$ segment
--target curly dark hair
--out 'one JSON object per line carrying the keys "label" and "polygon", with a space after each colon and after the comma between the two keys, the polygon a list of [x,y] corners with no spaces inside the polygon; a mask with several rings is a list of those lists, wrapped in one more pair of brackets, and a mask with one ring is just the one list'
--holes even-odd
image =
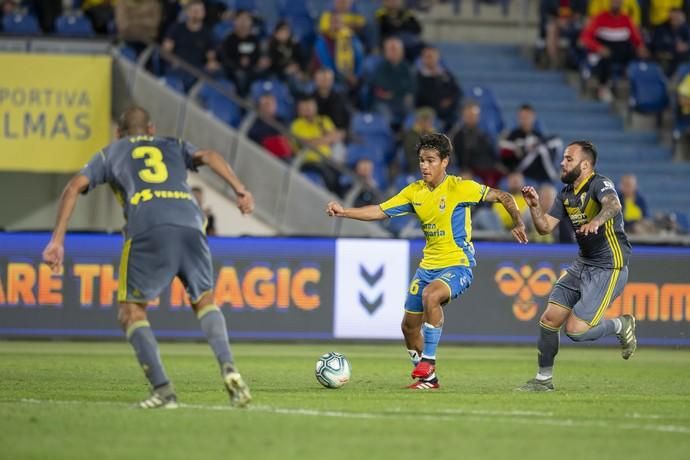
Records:
{"label": "curly dark hair", "polygon": [[451,141],[447,136],[441,133],[433,133],[429,134],[425,134],[421,135],[417,144],[417,152],[418,156],[422,149],[429,150],[436,150],[442,160],[445,158],[449,158],[453,150]]}

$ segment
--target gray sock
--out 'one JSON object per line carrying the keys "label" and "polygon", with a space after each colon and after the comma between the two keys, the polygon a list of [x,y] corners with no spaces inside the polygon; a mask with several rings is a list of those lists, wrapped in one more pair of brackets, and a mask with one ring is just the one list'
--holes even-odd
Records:
{"label": "gray sock", "polygon": [[539,325],[538,354],[539,375],[537,376],[543,379],[548,378],[552,376],[555,358],[559,350],[560,336],[559,329],[555,329],[540,322]]}
{"label": "gray sock", "polygon": [[225,319],[218,307],[214,305],[210,305],[201,309],[197,314],[200,322],[201,328],[205,335],[209,344],[215,355],[223,374],[230,372],[234,370],[232,353],[231,353]]}
{"label": "gray sock", "polygon": [[593,341],[605,336],[611,335],[615,334],[616,326],[616,321],[608,319],[604,319],[597,325],[591,328],[587,331],[583,333],[577,334],[567,334],[572,340],[578,342],[589,341]]}
{"label": "gray sock", "polygon": [[169,384],[169,380],[165,372],[160,356],[158,344],[148,321],[137,321],[131,325],[127,330],[127,336],[128,340],[134,349],[138,360],[146,376],[154,389]]}

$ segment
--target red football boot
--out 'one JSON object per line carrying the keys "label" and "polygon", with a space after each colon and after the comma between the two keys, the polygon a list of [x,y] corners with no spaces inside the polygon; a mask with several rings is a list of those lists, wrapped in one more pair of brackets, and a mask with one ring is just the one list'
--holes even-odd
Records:
{"label": "red football boot", "polygon": [[422,380],[418,380],[418,381],[406,387],[406,388],[416,390],[429,390],[436,389],[440,388],[440,383],[439,385],[438,379],[434,379],[433,382],[427,382]]}
{"label": "red football boot", "polygon": [[412,378],[420,379],[424,380],[430,378],[435,372],[435,365],[429,362],[425,361],[420,361],[416,366],[412,372],[411,375]]}

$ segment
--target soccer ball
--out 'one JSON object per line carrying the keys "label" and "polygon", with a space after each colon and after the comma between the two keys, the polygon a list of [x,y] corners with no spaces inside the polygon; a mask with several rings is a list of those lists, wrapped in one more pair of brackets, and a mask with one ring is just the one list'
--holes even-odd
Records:
{"label": "soccer ball", "polygon": [[316,363],[315,370],[315,375],[318,382],[328,388],[340,388],[348,382],[351,376],[351,367],[345,356],[339,353],[334,352],[330,352],[321,356]]}

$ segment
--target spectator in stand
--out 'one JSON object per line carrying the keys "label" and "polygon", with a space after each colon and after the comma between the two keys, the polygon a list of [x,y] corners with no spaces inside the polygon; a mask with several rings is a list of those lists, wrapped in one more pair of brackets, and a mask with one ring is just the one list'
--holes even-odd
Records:
{"label": "spectator in stand", "polygon": [[392,124],[399,127],[407,114],[412,109],[415,90],[415,81],[414,74],[410,66],[404,59],[404,50],[402,42],[397,37],[390,37],[384,42],[383,53],[384,58],[375,69],[371,79],[371,84],[373,89],[374,103],[374,109],[387,117]]}
{"label": "spectator in stand", "polygon": [[345,156],[345,149],[342,143],[344,137],[343,133],[336,128],[331,119],[325,116],[318,115],[316,101],[312,96],[299,100],[297,107],[297,118],[291,123],[291,132],[304,147],[304,163],[301,170],[315,172],[321,175],[328,189],[337,194],[341,193],[338,179],[339,175],[338,171],[324,159],[329,159],[341,164]]}
{"label": "spectator in stand", "polygon": [[356,197],[355,197],[353,206],[357,207],[381,203],[385,198],[380,190],[378,185],[374,177],[374,164],[371,159],[365,158],[360,158],[357,162],[354,169],[356,176],[361,182],[363,187]]}
{"label": "spectator in stand", "polygon": [[598,97],[604,102],[610,102],[613,98],[608,83],[615,66],[623,70],[636,55],[641,59],[648,57],[648,52],[645,47],[639,30],[628,16],[622,12],[621,7],[623,0],[610,0],[611,8],[592,18],[581,33],[581,40],[589,53],[588,59],[593,66],[599,83]]}
{"label": "spectator in stand", "polygon": [[389,38],[394,36],[400,38],[404,43],[407,58],[412,62],[416,59],[422,46],[421,35],[422,29],[420,24],[411,10],[404,7],[403,0],[383,0],[383,5],[375,14],[376,20],[378,24],[379,36],[382,43]]}
{"label": "spectator in stand", "polygon": [[239,95],[245,97],[248,93],[252,82],[259,77],[265,68],[263,64],[259,66],[261,54],[261,43],[259,37],[252,32],[253,19],[250,12],[243,10],[238,10],[235,15],[233,31],[225,38],[220,47],[221,60],[226,77],[234,81]]}
{"label": "spectator in stand", "polygon": [[125,42],[139,52],[143,51],[147,47],[149,43],[156,40],[159,35],[162,15],[162,7],[159,0],[118,0],[115,4],[115,19],[118,37],[121,40]]}
{"label": "spectator in stand", "polygon": [[683,0],[650,0],[648,4],[649,12],[648,27],[653,29],[658,26],[668,21],[672,10],[677,9],[687,11],[688,7],[687,3]]}
{"label": "spectator in stand", "polygon": [[267,53],[270,60],[270,72],[278,78],[285,80],[290,76],[306,69],[307,61],[307,57],[298,40],[292,34],[289,23],[285,21],[278,21],[272,35],[269,40]]}
{"label": "spectator in stand", "polygon": [[85,15],[89,18],[96,33],[102,35],[107,35],[109,32],[109,25],[114,17],[113,3],[117,0],[84,0],[82,3],[81,8]]}
{"label": "spectator in stand", "polygon": [[16,0],[3,2],[3,7],[11,7],[10,12],[16,8],[20,10],[24,7],[29,6],[36,14],[41,29],[46,33],[53,33],[55,30],[55,21],[63,12],[63,0],[33,0],[27,1]]}
{"label": "spectator in stand", "polygon": [[[539,243],[558,243],[569,244],[575,242],[575,235],[569,219],[561,219],[559,223],[556,227],[553,232],[545,235],[540,235],[535,229],[530,213],[526,213],[525,217],[525,221],[529,231],[530,242]],[[557,196],[557,191],[553,184],[545,183],[540,186],[538,191],[541,208],[547,211],[551,209]]]}
{"label": "spectator in stand", "polygon": [[349,103],[345,95],[334,88],[334,75],[332,70],[327,68],[321,68],[314,74],[314,81],[316,89],[314,95],[318,109],[318,114],[329,117],[333,122],[336,128],[344,132],[348,130],[350,122],[350,110]]}
{"label": "spectator in stand", "polygon": [[677,159],[684,161],[690,160],[690,73],[680,81],[676,90],[675,121],[674,133],[675,151]]}
{"label": "spectator in stand", "polygon": [[205,229],[206,235],[211,236],[217,235],[215,223],[215,217],[213,213],[210,208],[204,206],[204,193],[202,188],[198,186],[193,186],[191,190],[194,197],[200,209],[203,211],[206,218],[206,224]]}
{"label": "spectator in stand", "polygon": [[366,25],[366,18],[362,15],[353,10],[353,0],[333,0],[332,8],[324,11],[319,18],[318,32],[324,35],[328,35],[332,29],[331,18],[335,15],[340,15],[344,25],[348,27],[358,35],[362,39],[364,39],[363,32]]}
{"label": "spectator in stand", "polygon": [[479,125],[481,114],[480,106],[474,101],[469,101],[463,106],[461,123],[452,129],[448,136],[452,139],[457,167],[471,171],[472,175],[479,177],[481,182],[492,188],[496,188],[500,179],[507,170],[498,160],[495,147],[490,136],[481,129]]}
{"label": "spectator in stand", "polygon": [[438,48],[431,46],[427,46],[422,50],[420,63],[416,76],[417,87],[416,96],[416,107],[430,107],[435,109],[437,116],[444,122],[444,132],[453,125],[457,112],[458,106],[462,97],[462,90],[452,74],[442,66]]}
{"label": "spectator in stand", "polygon": [[566,62],[570,68],[577,68],[577,58],[573,53],[577,46],[577,40],[584,25],[584,21],[587,14],[587,0],[541,0],[540,5],[541,34],[544,40],[544,44],[550,68],[561,68],[559,52],[560,43],[563,38],[567,40],[569,47]]}
{"label": "spectator in stand", "polygon": [[[620,9],[621,13],[629,17],[633,23],[638,27],[641,25],[641,9],[637,0],[620,0]],[[589,3],[587,7],[587,16],[593,18],[603,13],[611,10],[614,0],[589,0]]]}
{"label": "spectator in stand", "polygon": [[402,145],[406,168],[404,169],[407,174],[412,174],[419,170],[419,159],[417,149],[417,145],[421,136],[425,134],[430,134],[436,131],[435,126],[435,121],[436,115],[433,109],[429,107],[423,107],[416,110],[414,124],[408,129],[403,132],[402,137]]}
{"label": "spectator in stand", "polygon": [[560,150],[562,143],[558,138],[548,138],[535,127],[536,115],[534,108],[527,104],[523,104],[518,111],[518,126],[509,133],[505,139],[501,140],[499,144],[502,163],[508,171],[515,171],[520,172],[530,179],[538,183],[558,181],[560,176],[554,165],[555,156]]}
{"label": "spectator in stand", "polygon": [[687,23],[685,14],[682,9],[673,9],[670,13],[669,20],[662,24],[654,28],[650,47],[653,57],[659,62],[667,76],[673,75],[680,64],[690,60],[690,28]]}
{"label": "spectator in stand", "polygon": [[636,175],[631,174],[627,174],[621,177],[619,188],[619,199],[621,203],[624,223],[625,231],[629,233],[646,233],[650,224],[647,220],[649,217],[648,209],[645,198],[639,193]]}
{"label": "spectator in stand", "polygon": [[357,87],[364,57],[364,50],[361,42],[350,28],[345,25],[341,14],[333,13],[330,17],[330,28],[328,33],[319,35],[314,46],[314,54],[317,67],[327,67],[333,71],[338,84],[347,86],[351,90]]}
{"label": "spectator in stand", "polygon": [[[210,73],[220,70],[220,66],[216,58],[216,54],[213,45],[212,31],[204,25],[205,9],[202,0],[191,0],[185,7],[185,22],[173,24],[167,34],[162,45],[163,50],[174,54],[181,59],[199,69],[204,69]],[[171,70],[173,74],[181,78],[187,91],[195,81],[195,77],[179,68]]]}
{"label": "spectator in stand", "polygon": [[292,159],[293,153],[292,147],[289,140],[276,126],[282,122],[277,116],[277,102],[273,94],[266,93],[261,95],[258,101],[257,117],[249,129],[247,136],[255,142],[280,159],[288,162]]}

